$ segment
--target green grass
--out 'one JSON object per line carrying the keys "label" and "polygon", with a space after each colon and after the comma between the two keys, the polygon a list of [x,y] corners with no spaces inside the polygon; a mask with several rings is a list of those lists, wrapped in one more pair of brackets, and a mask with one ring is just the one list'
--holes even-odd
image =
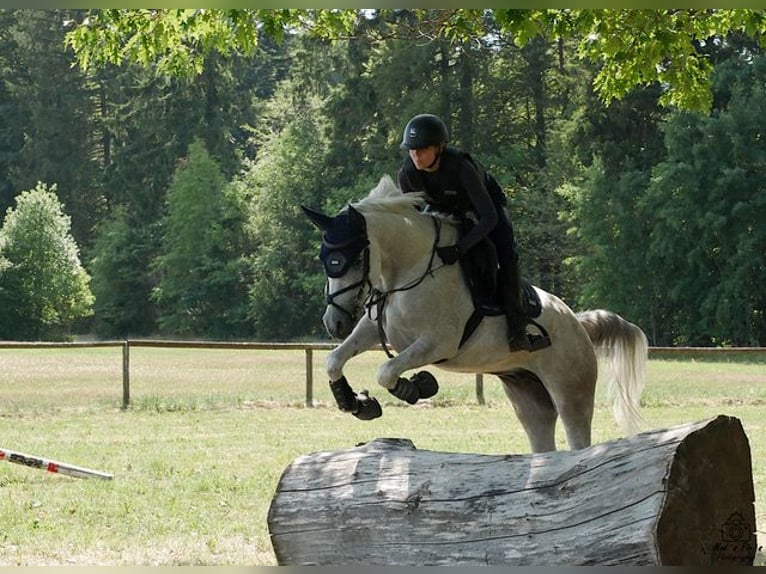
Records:
{"label": "green grass", "polygon": [[[530,452],[524,435],[495,378],[485,377],[486,406],[476,406],[473,376],[434,371],[443,387],[436,399],[422,406],[406,407],[375,388],[372,378],[383,354],[370,352],[350,364],[347,375],[356,390],[368,386],[384,405],[384,416],[365,423],[335,410],[322,369],[324,353],[314,353],[315,408],[305,408],[305,361],[301,351],[257,351],[133,349],[131,353],[131,409],[120,410],[122,383],[120,350],[98,349],[0,350],[0,443],[2,447],[113,473],[114,481],[81,480],[0,462],[0,565],[275,565],[265,517],[281,472],[298,456],[316,451],[342,449],[380,437],[408,437],[421,449],[494,454]],[[766,396],[766,363],[651,360],[642,411],[647,429],[663,428],[727,413],[742,420],[752,451],[759,543],[766,537],[766,425],[763,413]],[[595,443],[621,436],[599,392],[594,427]],[[558,447],[567,448],[561,428]],[[756,563],[766,563],[761,553]]]}

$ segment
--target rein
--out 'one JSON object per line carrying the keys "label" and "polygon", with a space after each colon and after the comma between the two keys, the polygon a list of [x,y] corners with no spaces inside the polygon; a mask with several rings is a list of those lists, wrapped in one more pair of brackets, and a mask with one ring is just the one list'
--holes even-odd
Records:
{"label": "rein", "polygon": [[[372,313],[373,306],[376,311],[376,319],[381,345],[386,354],[390,358],[394,357],[388,347],[383,322],[383,312],[389,296],[394,293],[407,291],[413,289],[422,283],[428,275],[432,275],[434,271],[445,265],[443,264],[434,268],[433,263],[436,250],[440,237],[441,225],[441,220],[435,217],[431,217],[435,230],[435,238],[431,248],[431,252],[428,264],[422,275],[410,283],[400,287],[396,287],[388,290],[382,291],[372,287],[371,282],[368,277],[366,283],[370,285],[370,293],[366,299],[364,305],[367,311],[368,318],[373,320]],[[369,273],[369,268],[366,269],[367,273]]]}

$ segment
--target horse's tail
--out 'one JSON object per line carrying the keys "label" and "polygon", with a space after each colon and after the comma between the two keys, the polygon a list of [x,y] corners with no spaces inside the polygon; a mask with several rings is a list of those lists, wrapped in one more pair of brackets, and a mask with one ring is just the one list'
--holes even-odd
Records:
{"label": "horse's tail", "polygon": [[612,312],[604,310],[589,310],[577,314],[578,319],[585,329],[596,351],[600,366],[606,366],[611,372],[607,388],[607,396],[611,404],[614,416],[624,433],[631,434],[639,430],[642,418],[638,410],[639,401],[645,385],[645,370],[648,357],[648,344],[646,335],[639,327]]}

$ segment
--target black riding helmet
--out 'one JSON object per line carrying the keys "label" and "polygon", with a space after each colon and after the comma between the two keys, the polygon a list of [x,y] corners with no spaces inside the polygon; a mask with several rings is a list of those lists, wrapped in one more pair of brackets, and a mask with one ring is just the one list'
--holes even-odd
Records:
{"label": "black riding helmet", "polygon": [[448,142],[449,137],[447,128],[443,121],[436,115],[428,114],[420,114],[411,118],[405,127],[400,146],[401,149],[419,149]]}

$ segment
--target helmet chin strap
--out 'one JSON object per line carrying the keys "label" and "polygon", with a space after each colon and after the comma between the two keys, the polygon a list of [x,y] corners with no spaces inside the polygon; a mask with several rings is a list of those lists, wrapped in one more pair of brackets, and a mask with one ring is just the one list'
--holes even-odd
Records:
{"label": "helmet chin strap", "polygon": [[440,145],[439,149],[435,155],[434,160],[424,169],[427,171],[431,171],[438,163],[443,149]]}

